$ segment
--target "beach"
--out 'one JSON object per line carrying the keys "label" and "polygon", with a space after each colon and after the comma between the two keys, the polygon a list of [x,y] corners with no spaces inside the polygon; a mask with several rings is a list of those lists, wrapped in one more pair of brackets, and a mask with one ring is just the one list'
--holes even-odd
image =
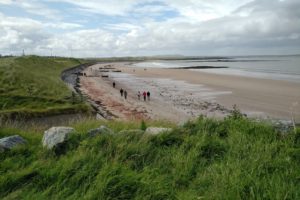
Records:
{"label": "beach", "polygon": [[[147,68],[135,67],[132,63],[120,62],[121,63],[98,64],[91,66],[85,70],[86,76],[80,76],[80,88],[83,94],[101,106],[109,116],[110,118],[131,120],[134,119],[147,119],[166,120],[180,122],[195,118],[200,115],[216,118],[223,118],[229,114],[232,110],[234,105],[246,115],[252,118],[278,120],[286,121],[295,120],[298,124],[300,121],[300,83],[281,80],[275,80],[208,73],[204,71],[200,71],[185,69]],[[137,91],[151,91],[151,97],[149,101],[138,100]],[[122,88],[128,92],[128,98],[121,97],[119,90]],[[114,81],[116,84],[116,88],[111,87]]]}

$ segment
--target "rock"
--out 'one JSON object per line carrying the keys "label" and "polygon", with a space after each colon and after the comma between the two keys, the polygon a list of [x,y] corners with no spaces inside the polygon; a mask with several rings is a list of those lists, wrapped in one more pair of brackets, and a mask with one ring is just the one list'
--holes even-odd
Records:
{"label": "rock", "polygon": [[100,128],[93,129],[89,131],[88,130],[88,135],[91,137],[95,137],[96,135],[107,134],[113,134],[114,132],[110,129],[108,127],[101,125],[103,126],[98,127]]}
{"label": "rock", "polygon": [[96,115],[96,119],[99,120],[105,120],[105,118],[101,115],[98,113]]}
{"label": "rock", "polygon": [[10,149],[15,148],[13,147],[20,145],[25,144],[28,142],[20,136],[18,135],[13,135],[15,136],[11,136],[0,139],[0,152],[4,152],[6,149]]}
{"label": "rock", "polygon": [[52,127],[44,132],[44,135],[42,140],[43,146],[49,148],[47,149],[52,149],[52,148],[64,143],[68,140],[69,136],[73,131],[74,133],[74,129],[70,127]]}
{"label": "rock", "polygon": [[148,127],[145,132],[146,134],[155,135],[165,132],[169,132],[173,130],[171,128],[155,127]]}
{"label": "rock", "polygon": [[118,133],[119,134],[142,134],[145,132],[143,130],[139,129],[131,129],[127,130],[123,130]]}

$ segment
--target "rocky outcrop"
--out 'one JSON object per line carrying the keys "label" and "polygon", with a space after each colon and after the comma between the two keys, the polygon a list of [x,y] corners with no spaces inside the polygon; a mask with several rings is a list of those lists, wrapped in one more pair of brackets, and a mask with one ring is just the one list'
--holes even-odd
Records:
{"label": "rocky outcrop", "polygon": [[168,132],[172,131],[172,130],[171,128],[155,127],[148,127],[145,132],[145,134],[156,135],[161,133]]}
{"label": "rocky outcrop", "polygon": [[52,148],[65,143],[68,140],[71,133],[74,132],[74,129],[70,127],[52,127],[44,132],[44,135],[42,141],[43,146],[49,149],[53,149]]}
{"label": "rocky outcrop", "polygon": [[73,92],[75,92],[89,103],[96,112],[96,115],[97,119],[105,120],[106,119],[110,120],[111,119],[115,118],[115,116],[106,109],[104,105],[103,105],[98,101],[94,101],[88,96],[81,91],[80,84],[80,76],[82,76],[85,74],[84,71],[88,67],[97,63],[96,61],[92,61],[94,62],[79,65],[72,68],[66,70],[62,72],[61,77],[61,78],[68,86]]}
{"label": "rocky outcrop", "polygon": [[78,83],[78,79],[77,81],[79,75],[82,75],[82,72],[88,67],[96,63],[94,62],[90,62],[92,63],[82,64],[81,64],[77,66],[64,70],[61,74],[61,78],[71,89],[75,91],[75,88]]}
{"label": "rocky outcrop", "polygon": [[27,141],[20,136],[18,135],[13,135],[15,136],[11,136],[0,139],[0,152],[2,152],[6,150],[9,150],[15,147],[15,146],[22,145],[27,143]]}
{"label": "rocky outcrop", "polygon": [[105,134],[113,134],[114,132],[110,129],[108,127],[101,125],[103,126],[98,127],[100,128],[93,129],[89,131],[88,130],[88,134],[90,137],[94,137],[98,135]]}

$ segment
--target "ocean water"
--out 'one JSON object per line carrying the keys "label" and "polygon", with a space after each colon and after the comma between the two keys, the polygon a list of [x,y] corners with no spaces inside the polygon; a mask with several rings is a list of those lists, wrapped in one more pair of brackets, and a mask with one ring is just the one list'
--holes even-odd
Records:
{"label": "ocean water", "polygon": [[194,60],[161,60],[145,62],[137,63],[134,66],[141,67],[170,68],[187,67],[198,66],[225,67],[229,68],[205,69],[188,69],[190,70],[201,71],[211,73],[231,75],[261,78],[299,82],[300,84],[300,55],[296,55],[292,56],[251,56],[237,57],[217,58],[213,58]]}

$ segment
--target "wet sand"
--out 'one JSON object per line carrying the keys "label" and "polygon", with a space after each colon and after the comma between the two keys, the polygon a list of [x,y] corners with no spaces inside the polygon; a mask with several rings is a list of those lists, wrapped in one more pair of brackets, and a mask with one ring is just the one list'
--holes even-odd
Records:
{"label": "wet sand", "polygon": [[[81,77],[82,91],[96,101],[100,101],[115,118],[124,119],[165,119],[173,121],[184,121],[188,119],[193,118],[201,114],[207,116],[221,118],[229,114],[234,104],[244,113],[251,117],[267,118],[285,120],[291,120],[292,115],[299,124],[300,120],[300,84],[292,82],[254,78],[207,73],[185,69],[175,69],[141,68],[133,67],[127,63],[112,63],[111,67],[117,69],[104,72],[100,72],[99,68],[103,68],[106,64],[100,64],[92,66],[85,71],[89,77]],[[151,101],[138,101],[137,96],[137,90],[143,91],[148,89],[151,93]],[[129,95],[127,101],[119,95],[119,90],[121,87],[127,90]],[[111,87],[114,80],[116,83],[116,88]],[[123,72],[112,72],[120,69]],[[109,77],[100,77],[103,75]]]}

